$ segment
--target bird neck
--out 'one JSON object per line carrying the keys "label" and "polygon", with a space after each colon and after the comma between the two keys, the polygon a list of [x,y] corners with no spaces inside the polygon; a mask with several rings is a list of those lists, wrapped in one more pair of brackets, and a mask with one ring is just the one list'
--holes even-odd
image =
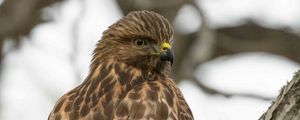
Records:
{"label": "bird neck", "polygon": [[129,66],[123,63],[113,62],[103,62],[98,65],[91,65],[91,69],[89,74],[85,81],[82,83],[80,88],[83,88],[88,87],[88,91],[85,93],[88,95],[92,94],[94,92],[102,92],[101,95],[108,92],[112,92],[112,90],[118,90],[118,89],[123,92],[125,92],[131,89],[135,86],[141,84],[146,81],[149,81],[163,79],[165,79],[161,77],[167,77],[166,75],[162,75],[154,73],[151,71],[146,71],[135,68],[131,66]]}

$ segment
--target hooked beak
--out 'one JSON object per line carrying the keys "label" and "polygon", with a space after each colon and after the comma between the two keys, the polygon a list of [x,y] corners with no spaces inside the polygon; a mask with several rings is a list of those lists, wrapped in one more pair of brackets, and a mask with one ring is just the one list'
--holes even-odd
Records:
{"label": "hooked beak", "polygon": [[173,57],[174,59],[173,50],[172,52],[171,47],[169,43],[165,42],[159,47],[158,46],[154,46],[154,52],[153,50],[152,55],[156,55],[159,56],[160,60],[163,61],[169,61],[171,64],[172,66],[173,62]]}
{"label": "hooked beak", "polygon": [[171,63],[171,67],[173,63],[174,54],[173,56],[173,50],[172,52],[171,47],[169,43],[165,42],[159,47],[155,45],[154,44],[153,48],[151,52],[151,55],[154,55],[159,57],[161,61],[169,61]]}
{"label": "hooked beak", "polygon": [[171,64],[172,67],[173,61],[174,56],[172,50],[169,48],[168,48],[163,51],[162,52],[160,55],[160,60],[163,61],[169,61]]}

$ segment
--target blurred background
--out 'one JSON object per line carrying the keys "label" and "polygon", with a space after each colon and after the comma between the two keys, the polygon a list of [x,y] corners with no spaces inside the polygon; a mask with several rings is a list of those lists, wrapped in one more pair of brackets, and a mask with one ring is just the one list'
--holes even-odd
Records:
{"label": "blurred background", "polygon": [[45,120],[48,116],[58,98],[69,90],[80,84],[87,75],[92,53],[96,43],[101,37],[104,30],[129,12],[135,10],[151,10],[159,13],[166,17],[172,24],[175,31],[175,44],[174,49],[176,57],[172,75],[181,89],[193,113],[196,120],[257,120],[276,97],[281,87],[287,83],[300,66],[300,0],[294,0],[159,0],[0,0],[0,107],[0,120]]}

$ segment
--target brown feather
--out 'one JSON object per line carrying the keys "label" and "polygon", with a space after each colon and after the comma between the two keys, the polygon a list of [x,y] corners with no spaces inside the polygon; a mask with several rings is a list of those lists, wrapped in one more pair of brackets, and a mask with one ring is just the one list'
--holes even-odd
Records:
{"label": "brown feather", "polygon": [[136,11],[129,14],[108,28],[103,34],[102,38],[98,43],[94,52],[89,74],[83,83],[61,97],[50,114],[48,120],[97,120],[135,120],[142,119],[165,120],[193,120],[193,116],[187,104],[184,99],[182,94],[173,81],[167,76],[170,68],[170,64],[161,61],[156,57],[146,55],[145,51],[135,49],[132,45],[132,40],[141,37],[149,40],[153,43],[158,44],[165,42],[172,43],[173,39],[173,32],[170,24],[164,17],[156,13],[148,11]]}

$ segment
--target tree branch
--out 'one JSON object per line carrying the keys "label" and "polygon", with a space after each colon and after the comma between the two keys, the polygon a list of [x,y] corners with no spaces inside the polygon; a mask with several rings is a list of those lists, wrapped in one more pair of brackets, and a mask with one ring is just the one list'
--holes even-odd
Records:
{"label": "tree branch", "polygon": [[[20,37],[28,35],[34,26],[43,22],[42,18],[42,14],[41,10],[46,7],[62,0],[4,0],[2,4],[0,6],[0,54],[0,65],[2,65],[1,63],[2,59],[5,55],[3,52],[3,47],[4,43],[8,40],[12,41],[14,48],[18,48],[20,44]],[[7,38],[11,38],[12,39],[5,39]]]}
{"label": "tree branch", "polygon": [[85,12],[86,8],[85,3],[87,1],[81,1],[83,0],[79,1],[81,4],[80,12],[79,13],[75,19],[72,25],[71,33],[72,35],[72,39],[71,43],[73,50],[70,56],[70,60],[73,65],[74,70],[75,74],[76,81],[77,83],[81,83],[81,78],[80,74],[81,72],[77,63],[78,58],[79,54],[79,50],[80,40],[79,36],[80,24],[82,21],[82,16],[84,16],[86,11]]}
{"label": "tree branch", "polygon": [[262,27],[250,22],[250,23],[235,27],[230,27],[217,29],[216,39],[217,41],[216,48],[217,48],[213,57],[214,58],[226,55],[235,54],[245,52],[266,52],[281,55],[293,60],[298,63],[300,63],[300,53],[298,49],[300,48],[300,37],[296,35],[283,30],[266,28]]}
{"label": "tree branch", "polygon": [[199,80],[195,77],[190,80],[193,82],[202,90],[207,94],[214,95],[220,95],[227,98],[236,97],[243,97],[252,98],[268,101],[273,100],[275,99],[271,97],[267,97],[259,95],[248,93],[228,93],[221,91],[217,90],[207,86]]}
{"label": "tree branch", "polygon": [[31,30],[34,26],[42,22],[41,11],[44,8],[52,4],[63,0],[4,0],[0,7],[0,36],[1,38],[10,37],[14,37],[22,35],[27,35]]}
{"label": "tree branch", "polygon": [[272,104],[265,113],[261,116],[259,120],[299,120],[300,118],[300,74],[300,69],[295,75],[291,81],[287,83],[287,85],[282,88],[280,93],[277,98],[275,102],[272,103]]}

